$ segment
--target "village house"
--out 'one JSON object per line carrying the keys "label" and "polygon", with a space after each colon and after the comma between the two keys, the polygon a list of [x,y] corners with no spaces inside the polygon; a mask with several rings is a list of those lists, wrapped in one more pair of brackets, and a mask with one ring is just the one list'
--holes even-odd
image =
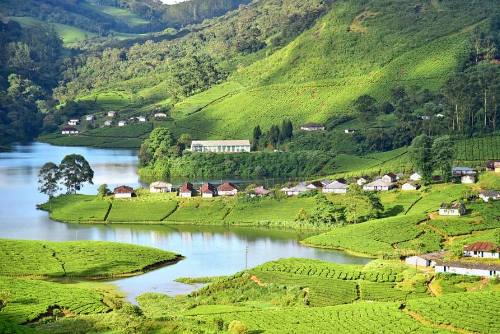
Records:
{"label": "village house", "polygon": [[78,134],[79,132],[76,128],[72,127],[66,127],[62,129],[61,134],[65,135]]}
{"label": "village house", "polygon": [[479,197],[485,202],[489,202],[491,200],[493,201],[500,200],[500,191],[482,191],[479,193]]}
{"label": "village house", "polygon": [[78,125],[80,121],[77,119],[71,119],[66,123],[71,126],[75,126]]}
{"label": "village house", "polygon": [[116,116],[116,112],[114,111],[108,111],[107,116],[112,118]]}
{"label": "village house", "polygon": [[442,216],[461,216],[466,214],[466,209],[464,203],[455,202],[453,203],[442,203],[439,209],[439,215]]}
{"label": "village house", "polygon": [[476,171],[474,169],[467,167],[453,167],[452,170],[452,176],[455,177],[461,177],[467,175],[476,175]]}
{"label": "village house", "polygon": [[475,175],[463,175],[461,178],[461,183],[464,184],[474,184],[476,182],[476,178]]}
{"label": "village house", "polygon": [[113,192],[115,198],[130,198],[136,195],[133,188],[132,187],[121,185],[123,186],[116,187]]}
{"label": "village house", "polygon": [[419,184],[415,184],[408,182],[404,184],[403,184],[401,188],[404,191],[415,191],[421,188]]}
{"label": "village house", "polygon": [[319,190],[323,188],[324,186],[322,182],[320,181],[313,181],[307,185],[307,188],[310,190]]}
{"label": "village house", "polygon": [[387,182],[382,179],[377,179],[372,182],[364,185],[363,188],[364,191],[387,191],[393,188],[394,184],[390,182]]}
{"label": "village house", "polygon": [[218,186],[217,191],[218,195],[221,196],[236,196],[238,192],[238,191],[237,187],[233,184],[229,182],[226,182]]}
{"label": "village house", "polygon": [[500,277],[500,266],[496,263],[474,262],[450,261],[438,261],[435,266],[435,273],[450,273],[462,275],[467,275],[485,277]]}
{"label": "village house", "polygon": [[188,198],[192,197],[194,192],[194,188],[192,184],[188,182],[185,182],[179,189],[179,197],[184,198]]}
{"label": "village house", "polygon": [[499,173],[500,173],[500,160],[489,160],[491,161],[487,161],[486,165],[486,169],[489,171],[493,171]]}
{"label": "village house", "polygon": [[363,186],[364,185],[368,182],[368,178],[366,177],[361,177],[359,178],[358,178],[356,182],[359,186]]}
{"label": "village house", "polygon": [[323,131],[325,130],[325,126],[321,124],[315,123],[309,123],[302,125],[300,128],[301,130],[306,131],[312,132],[313,131]]}
{"label": "village house", "polygon": [[262,197],[266,196],[270,194],[270,191],[262,186],[258,186],[260,187],[256,187],[253,191],[253,194],[258,197]]}
{"label": "village house", "polygon": [[439,118],[443,118],[446,116],[443,114],[439,113],[435,115],[435,117]]}
{"label": "village house", "polygon": [[342,194],[346,194],[348,190],[348,185],[344,183],[340,182],[336,180],[332,182],[323,188],[323,193],[329,193]]}
{"label": "village house", "polygon": [[427,254],[423,254],[414,256],[407,257],[405,260],[405,263],[416,266],[427,267],[433,267],[436,265],[436,261],[442,260],[445,254],[442,250],[438,252],[431,253]]}
{"label": "village house", "polygon": [[302,193],[304,193],[310,191],[309,187],[308,189],[306,183],[302,182],[297,185],[293,187],[289,188],[283,188],[282,191],[286,193],[287,196],[296,196]]}
{"label": "village house", "polygon": [[104,126],[111,126],[112,125],[112,121],[111,120],[107,120],[104,122]]}
{"label": "village house", "polygon": [[119,121],[118,124],[119,127],[123,127],[127,125],[127,122],[122,120],[123,121]]}
{"label": "village house", "polygon": [[167,193],[172,191],[172,184],[170,183],[159,181],[158,181],[150,184],[150,192],[153,193]]}
{"label": "village house", "polygon": [[432,117],[428,115],[424,115],[419,117],[423,120],[430,120],[431,118]]}
{"label": "village house", "polygon": [[500,259],[500,247],[494,243],[490,242],[479,241],[481,242],[476,242],[471,244],[465,245],[463,249],[463,255],[466,257],[489,258],[490,259]]}
{"label": "village house", "polygon": [[249,140],[217,140],[213,141],[192,141],[191,146],[191,151],[194,152],[207,153],[205,152],[222,153],[230,153],[251,152],[251,145]]}
{"label": "village house", "polygon": [[399,177],[395,174],[393,173],[390,173],[386,174],[381,178],[384,182],[391,183],[396,182],[398,178]]}
{"label": "village house", "polygon": [[419,173],[416,172],[414,173],[408,178],[412,181],[419,181],[423,178],[422,177]]}
{"label": "village house", "polygon": [[136,118],[138,122],[146,122],[146,117],[142,116],[140,116]]}
{"label": "village house", "polygon": [[87,120],[85,121],[93,121],[95,120],[95,116],[93,115],[86,115],[85,119]]}
{"label": "village house", "polygon": [[154,118],[167,118],[167,114],[163,113],[155,113],[154,116]]}
{"label": "village house", "polygon": [[345,129],[344,132],[346,134],[351,134],[355,133],[355,129]]}
{"label": "village house", "polygon": [[204,183],[201,187],[199,192],[203,198],[211,198],[216,196],[217,194],[216,187],[209,183]]}

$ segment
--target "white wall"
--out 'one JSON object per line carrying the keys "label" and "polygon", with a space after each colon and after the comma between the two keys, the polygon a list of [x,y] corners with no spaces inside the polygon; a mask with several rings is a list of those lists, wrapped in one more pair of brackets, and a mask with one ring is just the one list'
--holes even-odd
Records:
{"label": "white wall", "polygon": [[500,258],[500,253],[484,252],[479,251],[474,254],[474,251],[464,251],[464,256],[474,257],[479,258],[488,258],[495,259]]}
{"label": "white wall", "polygon": [[130,193],[118,193],[120,194],[115,194],[114,197],[117,198],[131,198],[132,196],[132,194]]}
{"label": "white wall", "polygon": [[415,266],[415,265],[418,266],[426,267],[430,265],[430,261],[418,256],[416,256],[406,257],[405,261],[407,264]]}
{"label": "white wall", "polygon": [[435,268],[435,272],[440,273],[451,273],[463,275],[479,276],[484,277],[488,277],[499,276],[500,278],[500,273],[499,271],[493,272],[490,274],[490,270],[480,269],[463,268],[457,267],[446,267],[446,271],[445,272],[445,267],[441,265],[436,265]]}

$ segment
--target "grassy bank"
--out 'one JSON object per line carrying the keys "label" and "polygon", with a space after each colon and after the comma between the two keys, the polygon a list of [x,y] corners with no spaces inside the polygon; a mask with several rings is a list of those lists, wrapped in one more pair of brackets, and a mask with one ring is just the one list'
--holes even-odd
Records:
{"label": "grassy bank", "polygon": [[100,279],[127,276],[140,274],[157,267],[174,263],[181,259],[180,255],[157,249],[133,245],[107,242],[87,241],[63,242],[8,240],[0,240],[0,276],[20,277],[55,278],[67,277],[71,278]]}

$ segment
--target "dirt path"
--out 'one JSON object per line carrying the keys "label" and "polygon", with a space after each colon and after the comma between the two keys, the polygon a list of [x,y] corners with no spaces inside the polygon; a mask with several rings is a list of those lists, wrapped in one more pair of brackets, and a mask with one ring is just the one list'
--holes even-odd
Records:
{"label": "dirt path", "polygon": [[442,292],[436,285],[435,287],[436,281],[435,282],[435,277],[434,275],[427,285],[428,289],[431,293],[434,297],[439,296],[443,293]]}
{"label": "dirt path", "polygon": [[414,319],[420,323],[426,326],[434,328],[447,330],[455,333],[466,334],[476,334],[476,332],[469,331],[464,329],[455,327],[451,325],[437,324],[424,318],[424,317],[416,312],[408,310],[409,309],[403,308],[403,312],[407,314]]}

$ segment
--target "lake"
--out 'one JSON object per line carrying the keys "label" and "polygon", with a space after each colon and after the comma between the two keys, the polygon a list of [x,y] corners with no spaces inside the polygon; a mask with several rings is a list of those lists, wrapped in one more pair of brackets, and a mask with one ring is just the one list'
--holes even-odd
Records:
{"label": "lake", "polygon": [[99,184],[106,183],[111,188],[123,184],[136,187],[140,185],[137,174],[137,152],[133,150],[99,149],[74,147],[61,147],[40,143],[35,144],[14,146],[12,151],[0,153],[0,238],[53,240],[57,241],[70,240],[97,240],[121,242],[154,247],[177,252],[187,258],[172,266],[166,267],[138,276],[112,281],[133,301],[138,294],[146,292],[160,292],[172,295],[188,293],[198,287],[175,282],[174,278],[228,275],[273,260],[286,257],[312,258],[341,263],[363,264],[369,262],[369,259],[352,256],[342,252],[316,249],[303,246],[298,242],[306,236],[298,232],[232,227],[218,227],[147,225],[104,225],[68,224],[51,221],[48,217],[47,213],[36,209],[36,204],[46,201],[46,197],[38,192],[37,175],[41,166],[48,161],[59,163],[65,155],[74,153],[83,155],[89,162],[95,173],[93,185],[87,186],[80,192],[94,195]]}

